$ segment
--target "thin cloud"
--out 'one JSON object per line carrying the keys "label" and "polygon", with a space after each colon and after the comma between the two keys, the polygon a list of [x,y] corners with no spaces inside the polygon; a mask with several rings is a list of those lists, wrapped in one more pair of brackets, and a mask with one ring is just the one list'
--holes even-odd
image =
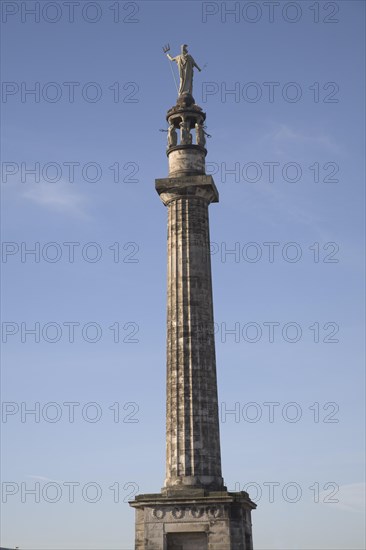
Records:
{"label": "thin cloud", "polygon": [[63,483],[63,481],[57,480],[52,479],[47,477],[35,475],[28,475],[27,477],[31,479],[33,479],[41,481],[50,482],[59,484]]}
{"label": "thin cloud", "polygon": [[[333,241],[332,236],[324,226],[321,215],[307,202],[295,202],[284,189],[274,185],[258,185],[252,187],[251,203],[250,208],[252,212],[256,212],[257,219],[276,227],[281,227],[287,222],[292,224],[296,221],[296,226],[300,224],[307,229],[310,229],[312,233],[316,234],[319,240],[324,242]],[[232,208],[241,211],[241,205],[236,204]]]}
{"label": "thin cloud", "polygon": [[331,135],[325,133],[311,134],[307,134],[304,132],[297,131],[285,124],[281,124],[280,126],[264,136],[264,141],[268,141],[273,143],[276,149],[276,153],[280,155],[289,155],[289,149],[294,146],[307,149],[314,148],[318,151],[321,150],[338,155],[342,150]]}
{"label": "thin cloud", "polygon": [[86,211],[86,207],[87,201],[86,197],[77,192],[68,182],[60,181],[61,182],[54,183],[42,182],[34,184],[22,193],[22,197],[27,200],[29,200],[38,205],[47,209],[60,212],[84,219],[89,218],[89,216]]}
{"label": "thin cloud", "polygon": [[[330,493],[334,490],[333,486],[329,486],[328,490],[323,491],[319,494],[320,502],[330,504],[335,508],[352,512],[364,512],[365,508],[365,500],[366,486],[364,482],[358,482],[360,483],[349,484],[340,486],[338,491],[333,495]],[[339,502],[333,502],[337,500]]]}

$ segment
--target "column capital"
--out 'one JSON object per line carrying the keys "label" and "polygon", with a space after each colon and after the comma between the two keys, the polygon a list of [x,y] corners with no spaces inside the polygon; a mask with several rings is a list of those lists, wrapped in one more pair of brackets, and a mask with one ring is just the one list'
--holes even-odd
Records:
{"label": "column capital", "polygon": [[196,175],[194,176],[186,176],[170,178],[155,179],[155,188],[165,206],[166,206],[173,201],[182,198],[200,198],[206,200],[208,203],[219,202],[219,194],[211,175]]}

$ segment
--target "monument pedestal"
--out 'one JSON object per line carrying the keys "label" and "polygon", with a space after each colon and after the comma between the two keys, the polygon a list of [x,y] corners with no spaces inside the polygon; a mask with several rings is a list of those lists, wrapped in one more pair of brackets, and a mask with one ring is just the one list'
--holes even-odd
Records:
{"label": "monument pedestal", "polygon": [[160,494],[139,495],[131,504],[136,510],[136,523],[135,550],[252,550],[251,510],[256,507],[246,492],[231,493],[226,491],[214,492],[209,492],[203,489],[165,489]]}

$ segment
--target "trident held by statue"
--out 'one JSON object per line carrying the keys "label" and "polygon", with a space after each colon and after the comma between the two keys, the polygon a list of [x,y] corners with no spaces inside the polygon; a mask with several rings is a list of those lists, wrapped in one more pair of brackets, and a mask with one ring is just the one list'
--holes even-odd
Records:
{"label": "trident held by statue", "polygon": [[[173,70],[171,65],[169,62],[169,64],[173,78],[177,92],[178,93],[179,93],[178,86]],[[163,49],[164,54],[166,54],[170,51],[170,47],[169,43],[165,45],[164,45],[162,49]]]}

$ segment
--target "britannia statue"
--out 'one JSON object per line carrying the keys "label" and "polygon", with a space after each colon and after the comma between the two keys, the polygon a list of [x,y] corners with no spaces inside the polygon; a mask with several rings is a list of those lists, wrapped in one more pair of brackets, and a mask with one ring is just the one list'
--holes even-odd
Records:
{"label": "britannia statue", "polygon": [[166,52],[167,57],[172,61],[176,62],[178,66],[180,78],[179,96],[187,93],[192,95],[193,81],[193,68],[196,67],[200,72],[201,70],[193,58],[188,52],[188,47],[185,43],[181,47],[181,54],[175,57],[170,56],[170,54]]}

